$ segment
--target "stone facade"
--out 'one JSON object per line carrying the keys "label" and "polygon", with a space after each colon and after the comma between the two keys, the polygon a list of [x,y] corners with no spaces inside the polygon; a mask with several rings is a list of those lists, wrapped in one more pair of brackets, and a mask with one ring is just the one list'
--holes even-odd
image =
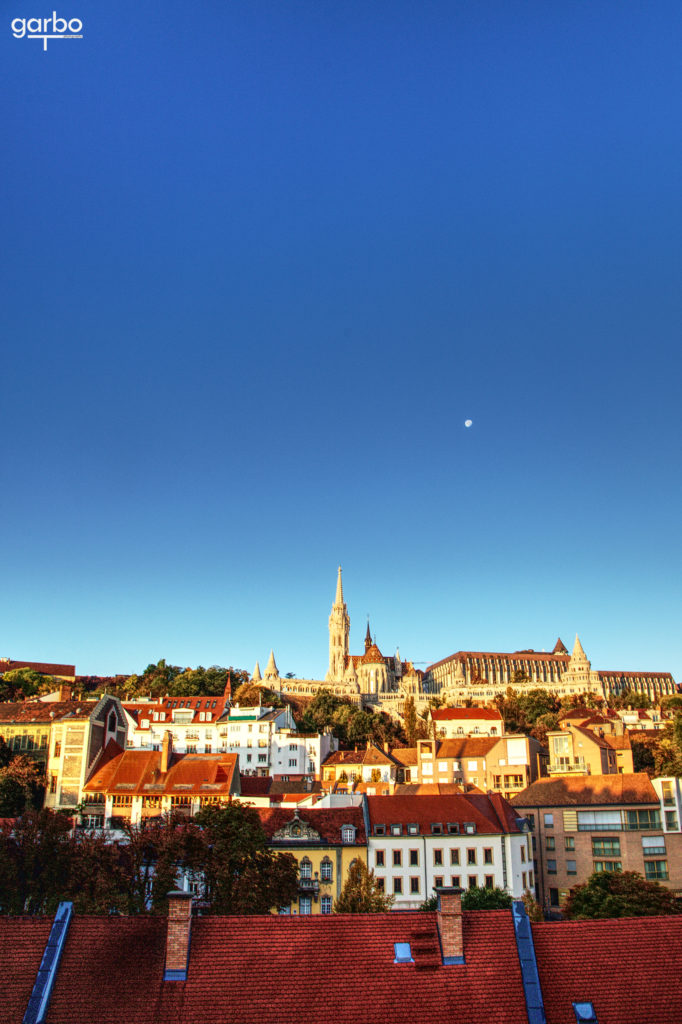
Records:
{"label": "stone facade", "polygon": [[577,635],[571,656],[559,638],[551,653],[526,650],[509,653],[460,651],[429,666],[424,681],[425,687],[437,693],[450,704],[470,700],[482,703],[490,701],[498,694],[503,694],[511,684],[519,693],[536,688],[544,688],[563,696],[590,692],[607,699],[627,689],[632,689],[646,694],[653,699],[677,692],[671,673],[594,671]]}

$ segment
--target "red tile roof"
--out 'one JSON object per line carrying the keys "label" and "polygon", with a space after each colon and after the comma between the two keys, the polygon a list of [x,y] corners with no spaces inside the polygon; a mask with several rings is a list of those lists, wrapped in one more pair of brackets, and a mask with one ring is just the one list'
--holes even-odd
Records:
{"label": "red tile roof", "polygon": [[488,720],[498,722],[502,722],[502,717],[499,711],[488,708],[475,708],[443,708],[433,710],[431,714],[434,721],[479,720]]}
{"label": "red tile roof", "polygon": [[[134,719],[139,729],[158,727],[163,724],[173,725],[173,710],[193,711],[191,724],[204,724],[217,721],[223,716],[230,705],[229,697],[222,696],[203,696],[188,698],[162,698],[154,702],[146,702],[124,701],[123,706]],[[166,716],[160,721],[153,721],[154,712]],[[200,715],[205,716],[201,720]],[[144,720],[147,724],[143,725]]]}
{"label": "red tile roof", "polygon": [[383,825],[400,824],[405,827],[410,824],[417,824],[421,835],[432,835],[432,824],[439,823],[446,829],[448,823],[458,823],[463,834],[465,823],[474,823],[478,834],[500,834],[507,831],[518,832],[517,817],[512,808],[506,809],[507,802],[501,795],[490,796],[472,793],[447,795],[419,795],[418,800],[411,796],[396,795],[390,796],[367,796],[370,825],[373,832],[376,824]]}
{"label": "red tile roof", "polygon": [[499,659],[503,661],[547,661],[557,663],[567,667],[571,657],[567,654],[540,652],[532,650],[519,651],[506,653],[496,652],[468,651],[459,651],[428,666],[426,672],[456,660],[464,661],[473,659],[478,660],[486,660]]}
{"label": "red tile roof", "polygon": [[[356,829],[356,845],[366,845],[366,837],[363,813],[361,807],[323,808],[306,808],[295,811],[291,809],[279,808],[255,808],[268,838],[272,839],[273,834],[293,821],[296,812],[301,823],[305,823],[320,834],[321,841],[325,843],[341,844],[341,830],[344,825],[353,825]],[[310,841],[302,840],[302,846]]]}
{"label": "red tile roof", "polygon": [[579,1000],[592,1001],[599,1024],[679,1024],[682,1017],[682,916],[613,919],[532,924],[532,931],[548,1024],[576,1024],[572,1002]]}
{"label": "red tile roof", "polygon": [[0,722],[7,723],[15,722],[20,723],[43,722],[49,723],[69,715],[79,714],[83,720],[87,719],[97,706],[98,701],[78,701],[74,700],[49,702],[38,700],[32,700],[23,702],[7,702],[0,704]]}
{"label": "red tile roof", "polygon": [[[442,967],[435,913],[401,912],[368,915],[225,917],[201,917],[193,919],[188,976],[185,982],[163,982],[166,930],[165,917],[73,917],[47,1015],[48,1024],[223,1024],[277,1024],[301,1020],[314,1024],[415,1024],[519,1024],[527,1016],[511,916],[507,911],[466,912],[462,923],[466,964]],[[25,948],[20,959],[4,974],[2,1022],[20,1024],[52,921],[21,919],[13,929],[14,949]],[[416,964],[395,965],[394,942],[411,942]]]}
{"label": "red tile roof", "polygon": [[28,668],[41,674],[49,675],[75,677],[75,665],[68,665],[49,663],[37,663],[21,660],[17,660],[0,658],[0,673],[23,668]]}
{"label": "red tile roof", "polygon": [[40,917],[3,917],[0,929],[0,958],[5,968],[4,974],[6,979],[11,978],[11,984],[3,984],[0,1000],[2,1007],[1,1016],[4,1021],[20,1023],[26,1010],[52,925],[52,918]]}
{"label": "red tile roof", "polygon": [[619,804],[659,804],[658,798],[647,773],[624,773],[619,774],[572,777],[562,777],[554,779],[540,779],[512,798],[511,802],[516,808],[538,807]]}

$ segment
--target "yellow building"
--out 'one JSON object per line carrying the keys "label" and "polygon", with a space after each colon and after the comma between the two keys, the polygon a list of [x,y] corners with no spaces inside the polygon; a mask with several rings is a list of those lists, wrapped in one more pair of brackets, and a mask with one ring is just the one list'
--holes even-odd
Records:
{"label": "yellow building", "polygon": [[278,852],[294,854],[299,866],[299,891],[297,899],[288,907],[278,909],[281,914],[331,914],[335,900],[340,896],[351,863],[357,860],[367,863],[367,839],[362,806],[336,808],[305,808],[300,811],[280,808],[256,808],[268,840],[269,847]]}

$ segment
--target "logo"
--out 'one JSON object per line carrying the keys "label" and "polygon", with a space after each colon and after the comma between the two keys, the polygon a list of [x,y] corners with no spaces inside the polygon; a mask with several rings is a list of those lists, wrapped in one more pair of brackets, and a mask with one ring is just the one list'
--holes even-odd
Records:
{"label": "logo", "polygon": [[77,18],[70,19],[60,18],[54,10],[52,16],[44,19],[38,18],[15,18],[11,23],[12,32],[15,38],[41,39],[43,43],[43,50],[47,51],[47,40],[82,39],[83,22]]}

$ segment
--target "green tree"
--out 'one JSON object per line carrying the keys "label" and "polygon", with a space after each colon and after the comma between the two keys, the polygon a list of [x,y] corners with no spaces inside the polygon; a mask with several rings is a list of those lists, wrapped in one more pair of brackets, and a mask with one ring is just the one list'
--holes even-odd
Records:
{"label": "green tree", "polygon": [[647,694],[629,689],[625,689],[619,694],[615,695],[610,698],[610,703],[613,708],[620,709],[631,707],[634,709],[646,709],[650,708],[652,703]]}
{"label": "green tree", "polygon": [[405,701],[403,709],[403,723],[406,740],[408,747],[412,747],[416,746],[418,727],[418,720],[416,711],[414,697],[408,696]]}
{"label": "green tree", "polygon": [[380,890],[373,872],[369,870],[364,862],[358,859],[351,864],[341,893],[334,906],[334,913],[378,913],[390,911],[394,900],[393,896],[386,895]]}
{"label": "green tree", "polygon": [[562,906],[563,914],[570,919],[581,919],[644,916],[657,916],[682,913],[682,907],[672,891],[655,882],[646,881],[638,872],[594,872],[585,884],[576,886]]}
{"label": "green tree", "polygon": [[266,914],[274,907],[290,904],[298,892],[298,868],[296,860],[291,854],[274,852],[268,849],[266,836],[257,813],[252,807],[234,802],[225,807],[210,807],[203,809],[195,819],[203,831],[206,849],[206,858],[201,868],[205,882],[205,894],[212,913],[223,914]]}
{"label": "green tree", "polygon": [[532,736],[545,746],[547,745],[547,733],[557,729],[559,725],[559,718],[557,713],[546,713],[538,716],[530,732]]}
{"label": "green tree", "polygon": [[512,898],[508,893],[497,887],[493,888],[483,887],[467,888],[462,895],[462,910],[509,909],[512,904]]}
{"label": "green tree", "polygon": [[523,694],[519,695],[518,700],[519,706],[528,725],[533,726],[539,717],[551,714],[557,714],[560,709],[560,702],[556,695],[543,688],[534,688]]}
{"label": "green tree", "polygon": [[21,700],[43,692],[48,692],[56,687],[54,677],[43,675],[30,668],[20,668],[7,671],[0,678],[0,700]]}
{"label": "green tree", "polygon": [[44,789],[44,777],[42,769],[28,755],[20,754],[12,757],[6,765],[0,769],[0,817],[16,817],[24,813],[26,809],[39,809],[42,804]]}
{"label": "green tree", "polygon": [[47,810],[26,813],[13,823],[4,823],[0,829],[0,911],[10,914],[32,914],[53,913],[61,899],[68,898],[69,891],[71,819]]}

